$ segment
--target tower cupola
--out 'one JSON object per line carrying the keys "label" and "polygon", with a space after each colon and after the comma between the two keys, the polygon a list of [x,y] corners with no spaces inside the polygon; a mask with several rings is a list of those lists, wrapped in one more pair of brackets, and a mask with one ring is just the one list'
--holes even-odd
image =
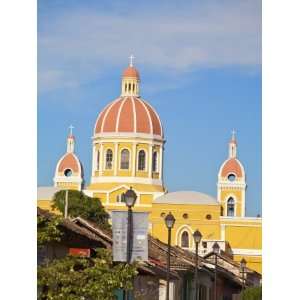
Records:
{"label": "tower cupola", "polygon": [[139,73],[137,69],[133,67],[133,62],[134,56],[132,55],[128,58],[130,58],[129,66],[124,70],[122,77],[121,96],[132,96],[139,97],[139,88],[140,78]]}

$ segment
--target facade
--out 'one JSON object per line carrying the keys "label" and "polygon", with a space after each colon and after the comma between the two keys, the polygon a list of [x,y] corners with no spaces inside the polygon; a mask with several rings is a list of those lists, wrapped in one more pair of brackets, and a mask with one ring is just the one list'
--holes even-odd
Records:
{"label": "facade", "polygon": [[[58,162],[55,170],[54,187],[61,189],[72,189],[81,190],[87,195],[99,198],[108,212],[115,210],[127,210],[126,206],[122,199],[122,194],[131,187],[136,191],[138,197],[133,211],[149,212],[150,219],[149,233],[163,242],[167,242],[167,231],[164,221],[164,217],[169,211],[175,216],[176,222],[172,231],[172,244],[178,245],[184,249],[194,251],[193,232],[198,228],[204,237],[200,246],[200,253],[204,255],[210,252],[214,242],[218,242],[221,249],[236,261],[240,261],[243,256],[248,262],[247,266],[261,273],[261,218],[245,217],[246,199],[246,175],[244,167],[237,157],[237,140],[234,132],[229,142],[229,150],[228,157],[222,164],[218,173],[217,188],[217,198],[196,191],[180,191],[168,193],[163,180],[163,166],[165,141],[162,123],[158,114],[152,106],[140,96],[140,76],[138,70],[130,63],[123,73],[121,83],[121,95],[106,106],[99,114],[95,123],[92,142],[92,172],[90,182],[87,186],[83,187],[84,182],[82,165],[74,152],[75,139],[71,131],[67,141],[67,152]],[[38,192],[38,204],[45,208],[50,208],[50,198],[46,199]]]}

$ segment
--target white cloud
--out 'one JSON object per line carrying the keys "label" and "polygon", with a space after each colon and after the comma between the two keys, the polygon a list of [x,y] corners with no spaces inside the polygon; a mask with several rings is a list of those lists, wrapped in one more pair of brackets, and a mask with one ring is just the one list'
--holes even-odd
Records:
{"label": "white cloud", "polygon": [[253,0],[248,1],[237,0],[239,1],[223,1],[222,4],[212,1],[205,5],[193,4],[187,5],[181,10],[174,6],[172,10],[140,10],[125,14],[114,12],[79,10],[62,11],[52,20],[43,22],[39,34],[39,66],[40,90],[58,88],[67,83],[76,84],[104,71],[110,65],[124,65],[129,54],[134,53],[139,64],[158,69],[162,72],[169,71],[178,73],[195,70],[202,67],[221,67],[230,65],[247,66],[253,67],[260,64],[261,50],[261,24],[260,1]]}

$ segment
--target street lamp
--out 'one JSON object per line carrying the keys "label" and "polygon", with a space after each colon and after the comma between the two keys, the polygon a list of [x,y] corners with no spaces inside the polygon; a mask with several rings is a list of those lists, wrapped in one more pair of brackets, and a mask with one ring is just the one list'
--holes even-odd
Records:
{"label": "street lamp", "polygon": [[220,249],[220,248],[217,242],[216,241],[213,245],[213,251],[215,255],[215,265],[214,282],[214,300],[217,300],[217,260]]}
{"label": "street lamp", "polygon": [[168,244],[167,261],[167,285],[166,296],[166,300],[169,300],[169,290],[170,272],[170,256],[171,238],[171,230],[173,227],[176,220],[175,219],[173,215],[172,215],[170,211],[169,213],[165,218],[165,223],[168,230]]}
{"label": "street lamp", "polygon": [[247,262],[243,257],[242,260],[240,262],[242,277],[242,292],[244,291],[245,287],[245,276],[244,278],[245,270]]}
{"label": "street lamp", "polygon": [[193,235],[196,248],[196,252],[195,269],[195,274],[194,278],[195,282],[195,296],[196,294],[195,300],[198,300],[198,247],[202,237],[202,235],[198,229],[193,233]]}
{"label": "street lamp", "polygon": [[[137,196],[131,186],[130,189],[126,191],[126,193],[122,195],[124,202],[125,202],[128,209],[128,215],[127,234],[127,253],[126,251],[127,257],[127,264],[130,264],[132,251],[132,230],[133,232],[132,225],[133,221],[132,220],[132,208],[133,208],[137,198]],[[129,292],[126,293],[125,289],[124,292],[124,296],[125,300],[129,299]]]}

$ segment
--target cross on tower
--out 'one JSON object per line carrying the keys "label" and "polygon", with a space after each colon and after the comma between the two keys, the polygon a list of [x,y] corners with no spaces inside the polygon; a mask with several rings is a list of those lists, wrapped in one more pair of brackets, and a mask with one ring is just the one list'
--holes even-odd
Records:
{"label": "cross on tower", "polygon": [[72,135],[72,131],[74,128],[75,127],[71,125],[69,126],[70,132],[70,137]]}
{"label": "cross on tower", "polygon": [[232,133],[232,140],[236,139],[235,138],[236,132],[233,128]]}
{"label": "cross on tower", "polygon": [[130,67],[133,67],[133,59],[136,58],[132,55],[129,57],[130,61]]}

